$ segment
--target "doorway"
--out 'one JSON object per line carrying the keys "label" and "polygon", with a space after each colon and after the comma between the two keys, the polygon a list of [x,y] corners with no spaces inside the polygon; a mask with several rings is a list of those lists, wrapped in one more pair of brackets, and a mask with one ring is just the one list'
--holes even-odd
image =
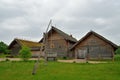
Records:
{"label": "doorway", "polygon": [[79,49],[77,54],[77,58],[80,59],[85,59],[86,58],[87,50],[88,49]]}

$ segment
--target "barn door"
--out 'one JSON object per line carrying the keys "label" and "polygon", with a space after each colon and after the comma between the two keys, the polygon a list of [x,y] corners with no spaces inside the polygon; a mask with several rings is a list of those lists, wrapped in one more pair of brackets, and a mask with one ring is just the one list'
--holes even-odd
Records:
{"label": "barn door", "polygon": [[78,51],[77,58],[82,59],[86,58],[87,50],[88,49],[82,49],[84,50],[80,49]]}

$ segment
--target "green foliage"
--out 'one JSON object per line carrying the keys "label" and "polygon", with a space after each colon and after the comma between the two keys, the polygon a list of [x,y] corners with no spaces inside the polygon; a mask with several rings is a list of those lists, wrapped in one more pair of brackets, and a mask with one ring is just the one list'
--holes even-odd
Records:
{"label": "green foliage", "polygon": [[5,61],[10,61],[7,57]]}
{"label": "green foliage", "polygon": [[120,46],[115,52],[114,60],[116,61],[120,61]]}
{"label": "green foliage", "polygon": [[65,56],[64,55],[63,60],[67,60],[67,57]]}
{"label": "green foliage", "polygon": [[0,53],[2,53],[6,54],[10,52],[8,49],[8,47],[5,43],[1,41],[0,44]]}
{"label": "green foliage", "polygon": [[115,53],[120,55],[120,46],[115,52]]}
{"label": "green foliage", "polygon": [[31,52],[30,48],[29,48],[25,46],[24,45],[20,51],[19,50],[20,56],[24,61],[28,61],[29,58],[31,58]]}
{"label": "green foliage", "polygon": [[7,58],[5,57],[10,55],[8,54],[2,54],[4,53],[0,54],[0,58]]}
{"label": "green foliage", "polygon": [[7,56],[5,54],[1,53],[0,56],[0,58],[5,58]]}
{"label": "green foliage", "polygon": [[116,61],[120,61],[120,55],[118,54],[117,53],[114,57],[115,62]]}

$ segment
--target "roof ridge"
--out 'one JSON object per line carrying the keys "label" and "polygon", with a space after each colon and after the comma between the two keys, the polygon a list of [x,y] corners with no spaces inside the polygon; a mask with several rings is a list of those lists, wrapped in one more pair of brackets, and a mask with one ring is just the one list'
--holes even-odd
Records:
{"label": "roof ridge", "polygon": [[101,35],[99,34],[94,31],[89,31],[86,35],[81,38],[77,43],[75,43],[71,49],[72,49],[77,45],[83,40],[90,35],[91,35],[91,33],[103,40],[115,47],[117,47],[117,45],[112,42]]}
{"label": "roof ridge", "polygon": [[[26,40],[15,38],[12,42],[16,41],[20,46],[24,46],[33,47],[37,47],[42,45],[42,44],[38,42],[34,42],[32,41]],[[11,42],[10,46],[12,44]]]}
{"label": "roof ridge", "polygon": [[78,40],[76,38],[72,37],[68,34],[61,30],[53,26],[52,25],[52,29],[57,30],[57,32],[62,33],[64,34],[60,34],[63,36],[68,38],[65,38],[71,40],[75,42]]}
{"label": "roof ridge", "polygon": [[101,37],[104,41],[108,41],[107,42],[112,44],[112,45],[117,47],[117,45],[108,39],[97,33],[93,31],[92,34],[93,32],[95,36],[96,34],[100,39]]}
{"label": "roof ridge", "polygon": [[37,43],[39,43],[34,41],[28,40],[17,38],[15,38],[15,40],[20,40],[30,42]]}

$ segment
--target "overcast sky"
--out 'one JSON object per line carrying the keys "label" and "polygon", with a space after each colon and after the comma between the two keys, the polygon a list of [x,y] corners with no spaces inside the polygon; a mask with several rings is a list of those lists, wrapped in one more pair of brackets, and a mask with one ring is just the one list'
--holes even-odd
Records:
{"label": "overcast sky", "polygon": [[51,18],[53,20],[52,25],[65,32],[72,35],[79,40],[81,38],[87,33],[91,30],[92,30],[103,36],[109,40],[119,45],[120,45],[120,0],[0,0],[0,41],[3,41],[8,44],[15,38],[19,38],[36,41],[39,41],[42,37],[43,31],[44,33]]}

